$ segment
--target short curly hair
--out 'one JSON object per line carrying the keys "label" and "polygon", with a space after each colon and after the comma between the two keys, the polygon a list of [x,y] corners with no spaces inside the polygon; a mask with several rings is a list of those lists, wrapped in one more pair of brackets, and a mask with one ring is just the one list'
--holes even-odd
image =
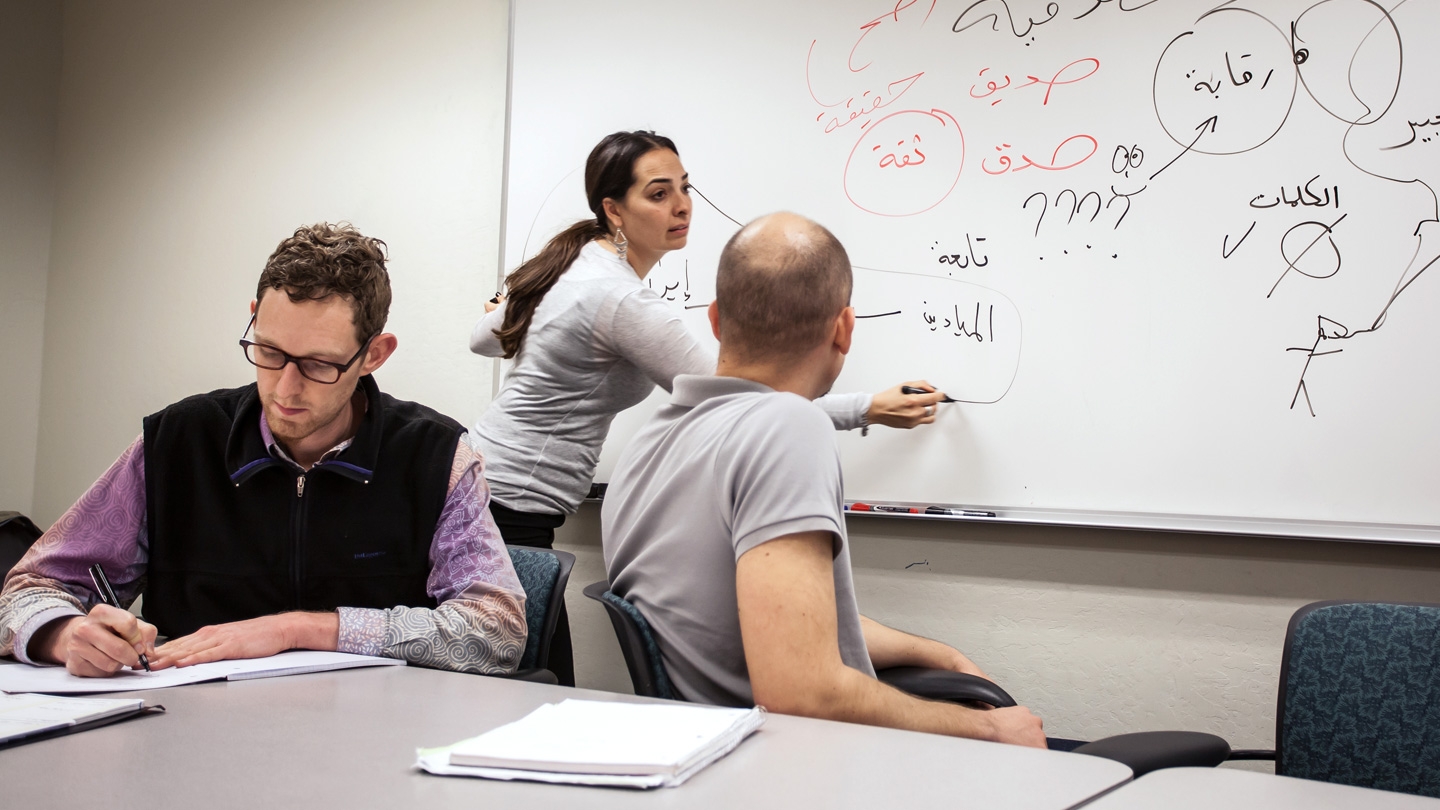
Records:
{"label": "short curly hair", "polygon": [[322,223],[298,228],[292,236],[282,241],[269,258],[258,282],[256,296],[257,304],[269,290],[284,290],[292,302],[319,300],[339,296],[351,304],[357,341],[363,343],[381,331],[385,325],[392,296],[386,264],[386,246],[383,241],[363,235],[348,222],[338,224]]}

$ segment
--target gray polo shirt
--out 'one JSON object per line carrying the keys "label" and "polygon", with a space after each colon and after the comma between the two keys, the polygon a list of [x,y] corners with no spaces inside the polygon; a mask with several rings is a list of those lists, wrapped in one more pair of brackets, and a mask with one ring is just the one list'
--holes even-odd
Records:
{"label": "gray polo shirt", "polygon": [[826,531],[834,537],[834,573],[840,653],[845,664],[874,676],[860,625],[843,518],[841,469],[832,421],[807,399],[737,377],[676,376],[672,398],[628,444],[607,491],[602,512],[604,558],[612,590],[637,605],[654,630],[668,674],[681,695],[691,701],[734,706],[753,705],[738,617],[735,572],[738,558],[764,542],[797,532]]}

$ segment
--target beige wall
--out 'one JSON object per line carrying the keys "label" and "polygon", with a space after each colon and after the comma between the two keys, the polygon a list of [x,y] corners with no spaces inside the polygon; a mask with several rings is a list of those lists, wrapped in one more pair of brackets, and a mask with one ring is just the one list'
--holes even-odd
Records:
{"label": "beige wall", "polygon": [[49,264],[58,88],[60,80],[61,13],[59,4],[50,0],[10,0],[0,5],[0,510],[32,511],[40,398],[47,269]]}
{"label": "beige wall", "polygon": [[44,525],[56,519],[140,431],[140,417],[188,394],[254,380],[237,346],[259,272],[273,247],[302,222],[347,220],[389,244],[395,300],[388,327],[400,337],[400,350],[376,376],[385,391],[424,402],[468,424],[489,400],[491,363],[468,353],[467,336],[496,275],[503,142],[508,4],[502,0],[419,0],[412,2],[341,0],[228,2],[223,0],[66,1],[64,19],[53,253],[49,279],[34,516]]}
{"label": "beige wall", "polygon": [[[275,243],[301,221],[347,218],[391,243],[396,300],[391,322],[402,349],[378,376],[385,388],[471,421],[489,399],[489,365],[464,350],[469,325],[492,290],[498,242],[505,52],[505,3],[456,0],[408,3],[145,0],[123,3],[70,0],[65,4],[63,76],[56,94],[58,23],[44,18],[47,3],[16,4],[41,39],[0,27],[2,168],[25,179],[24,191],[1,198],[5,366],[37,377],[44,301],[44,399],[18,405],[0,395],[0,495],[24,500],[35,468],[34,514],[43,524],[54,520],[135,435],[142,415],[188,393],[248,381],[252,374],[234,347],[259,268]],[[1193,728],[1225,734],[1237,747],[1270,745],[1280,645],[1289,614],[1302,603],[1324,598],[1440,599],[1440,550],[1253,538],[997,526],[960,529],[952,524],[852,518],[851,527],[860,604],[874,618],[958,645],[1046,719],[1052,733],[1086,738],[1145,728]],[[596,509],[588,504],[561,532],[563,544],[580,555],[570,594],[581,685],[629,690],[608,620],[578,589],[602,577]],[[46,165],[57,166],[48,301],[43,290],[48,237]],[[47,165],[46,116],[59,98],[58,157]],[[9,81],[15,59],[35,72],[29,81]],[[8,115],[15,103],[29,119],[20,127]]]}

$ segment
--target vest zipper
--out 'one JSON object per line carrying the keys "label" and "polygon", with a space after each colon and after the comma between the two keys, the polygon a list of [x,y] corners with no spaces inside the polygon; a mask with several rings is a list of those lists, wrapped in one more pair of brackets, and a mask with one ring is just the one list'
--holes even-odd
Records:
{"label": "vest zipper", "polygon": [[303,500],[307,475],[302,471],[297,477],[296,484],[296,492],[297,500],[294,512],[295,518],[292,528],[292,571],[294,583],[294,609],[299,610],[303,605],[303,538],[306,521],[306,502]]}

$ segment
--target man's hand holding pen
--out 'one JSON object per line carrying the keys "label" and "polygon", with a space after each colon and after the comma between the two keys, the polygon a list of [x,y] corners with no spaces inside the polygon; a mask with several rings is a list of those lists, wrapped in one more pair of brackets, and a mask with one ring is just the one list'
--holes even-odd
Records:
{"label": "man's hand holding pen", "polygon": [[48,623],[36,633],[30,644],[31,659],[64,665],[71,674],[84,677],[109,677],[124,667],[141,668],[140,655],[155,656],[156,628],[123,609],[98,603],[87,616],[64,618]]}

